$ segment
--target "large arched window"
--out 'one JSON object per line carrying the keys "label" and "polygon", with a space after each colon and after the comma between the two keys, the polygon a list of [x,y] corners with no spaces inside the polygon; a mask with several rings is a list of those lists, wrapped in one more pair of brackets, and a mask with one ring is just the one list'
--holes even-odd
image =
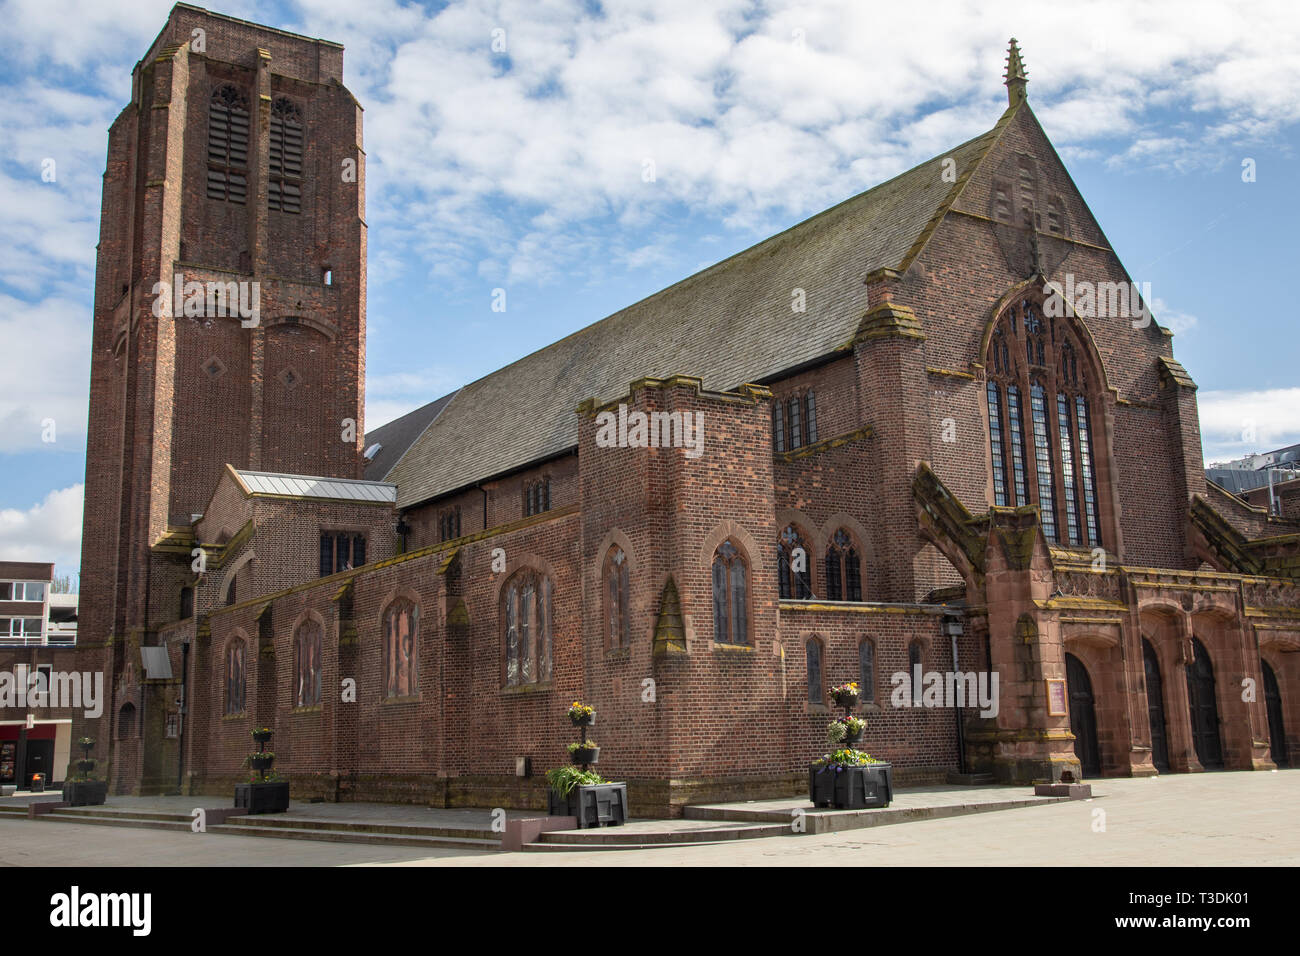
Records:
{"label": "large arched window", "polygon": [[321,680],[322,628],[319,622],[310,618],[303,621],[296,630],[294,639],[295,683],[294,700],[297,707],[318,705],[321,701]]}
{"label": "large arched window", "polygon": [[385,697],[410,697],[418,694],[417,651],[419,609],[411,600],[399,598],[389,605],[383,616]]}
{"label": "large arched window", "polygon": [[237,637],[227,646],[225,664],[225,714],[230,715],[242,713],[245,708],[245,642]]}
{"label": "large arched window", "polygon": [[301,110],[293,101],[285,97],[277,97],[272,103],[270,119],[269,146],[268,208],[297,215],[301,210],[301,185],[303,160],[304,132]]}
{"label": "large arched window", "polygon": [[207,171],[206,195],[210,198],[241,204],[245,203],[247,194],[249,132],[249,104],[247,96],[233,85],[225,84],[214,90],[209,105]]}
{"label": "large arched window", "polygon": [[827,600],[862,601],[860,564],[859,555],[852,538],[846,529],[840,528],[833,535],[827,549],[825,559],[825,591]]}
{"label": "large arched window", "polygon": [[553,604],[553,587],[549,577],[531,569],[523,569],[516,574],[503,590],[502,618],[504,626],[506,686],[518,686],[549,681],[551,676],[551,655]]}
{"label": "large arched window", "polygon": [[615,545],[608,553],[604,567],[606,623],[606,648],[611,650],[630,647],[630,610],[629,605],[630,591],[628,559],[622,548]]}
{"label": "large arched window", "polygon": [[748,603],[747,568],[743,555],[730,540],[723,542],[716,550],[712,566],[712,582],[714,633],[714,640],[719,643],[748,644]]}
{"label": "large arched window", "polygon": [[1077,547],[1102,546],[1091,410],[1094,392],[1081,357],[1082,346],[1064,319],[1045,315],[1042,297],[1035,292],[1009,304],[995,324],[986,360],[986,400],[988,412],[994,500],[996,506],[1038,505],[1044,534],[1050,541]]}
{"label": "large arched window", "polygon": [[793,525],[788,525],[782,532],[778,543],[777,556],[779,595],[781,599],[810,599],[812,595],[808,548],[800,531]]}

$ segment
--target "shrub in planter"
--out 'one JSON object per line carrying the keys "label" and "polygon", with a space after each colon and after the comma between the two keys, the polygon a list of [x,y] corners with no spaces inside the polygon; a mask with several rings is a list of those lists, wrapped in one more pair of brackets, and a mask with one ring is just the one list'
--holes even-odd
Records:
{"label": "shrub in planter", "polygon": [[250,814],[285,812],[289,807],[289,781],[258,781],[245,784],[236,784],[235,790],[234,807],[245,809]]}
{"label": "shrub in planter", "polygon": [[809,770],[809,799],[817,806],[831,806],[838,809],[862,809],[887,807],[892,799],[892,764],[877,759],[864,752],[850,749],[842,749],[826,755],[811,764]]}
{"label": "shrub in planter", "polygon": [[91,780],[90,775],[97,762],[88,756],[96,741],[92,738],[84,737],[77,742],[83,749],[83,758],[76,762],[77,774],[73,779],[64,782],[62,789],[63,801],[72,806],[100,805],[106,802],[107,790],[107,781]]}
{"label": "shrub in planter", "polygon": [[548,795],[548,814],[556,816],[571,816],[577,818],[579,829],[606,825],[621,825],[627,821],[626,783],[612,783],[604,780],[592,771],[584,771],[571,766],[549,770],[546,775],[549,784]]}

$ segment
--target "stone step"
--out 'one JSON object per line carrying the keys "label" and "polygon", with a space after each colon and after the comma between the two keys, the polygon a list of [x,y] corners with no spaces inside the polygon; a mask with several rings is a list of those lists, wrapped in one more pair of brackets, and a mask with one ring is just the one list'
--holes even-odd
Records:
{"label": "stone step", "polygon": [[733,842],[729,840],[691,843],[616,843],[592,844],[534,843],[524,844],[522,850],[526,852],[580,852],[597,851],[601,852],[614,851],[667,849],[679,849],[685,846],[704,846],[727,845]]}
{"label": "stone step", "polygon": [[577,848],[594,848],[604,846],[713,844],[738,840],[790,835],[792,827],[773,824],[750,824],[730,827],[675,830],[654,830],[607,827],[544,832],[539,836],[538,843],[573,846]]}
{"label": "stone step", "polygon": [[[242,822],[245,818],[235,816],[230,823],[207,826],[206,833],[287,839],[296,839],[381,845],[469,849],[495,851],[500,849],[500,837],[491,838],[400,834],[352,829],[329,829],[250,824]],[[118,812],[103,815],[80,812],[56,811],[38,818],[45,821],[90,825],[158,829],[185,832],[191,831],[192,818],[186,816],[181,820],[153,818],[142,812]],[[158,817],[175,817],[175,814],[159,814]]]}
{"label": "stone step", "polygon": [[347,821],[287,816],[283,814],[256,814],[228,818],[227,823],[238,826],[277,829],[305,829],[344,832],[378,833],[398,836],[468,838],[500,842],[500,835],[487,828],[466,828],[396,823],[372,823],[360,821]]}

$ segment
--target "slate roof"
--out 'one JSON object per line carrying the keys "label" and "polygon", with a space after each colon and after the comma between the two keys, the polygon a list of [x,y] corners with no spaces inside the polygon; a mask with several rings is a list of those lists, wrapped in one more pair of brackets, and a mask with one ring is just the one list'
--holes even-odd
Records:
{"label": "slate roof", "polygon": [[367,433],[364,440],[363,451],[379,443],[382,448],[372,460],[365,465],[364,474],[366,480],[383,481],[403,455],[428,427],[457,393],[453,392],[387,423]]}
{"label": "slate roof", "polygon": [[[866,309],[865,275],[880,267],[906,268],[1016,110],[1013,105],[992,130],[462,388],[425,429],[386,477],[398,485],[398,507],[408,507],[561,453],[576,446],[578,404],[591,396],[602,402],[619,398],[637,378],[682,375],[700,377],[706,390],[728,390],[747,383],[758,383],[848,346]],[[796,287],[806,290],[807,312],[792,313],[791,294]],[[956,161],[956,183],[942,175],[945,156]]]}

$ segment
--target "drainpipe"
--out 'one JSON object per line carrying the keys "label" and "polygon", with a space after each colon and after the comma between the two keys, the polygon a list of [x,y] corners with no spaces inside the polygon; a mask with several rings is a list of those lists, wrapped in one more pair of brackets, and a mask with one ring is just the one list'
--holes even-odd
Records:
{"label": "drainpipe", "polygon": [[[949,635],[951,645],[952,667],[954,678],[961,673],[959,663],[958,638],[963,632],[963,626],[960,619],[956,617],[944,617],[943,631]],[[959,772],[963,774],[967,772],[962,714],[960,708],[953,706],[959,763]]]}

